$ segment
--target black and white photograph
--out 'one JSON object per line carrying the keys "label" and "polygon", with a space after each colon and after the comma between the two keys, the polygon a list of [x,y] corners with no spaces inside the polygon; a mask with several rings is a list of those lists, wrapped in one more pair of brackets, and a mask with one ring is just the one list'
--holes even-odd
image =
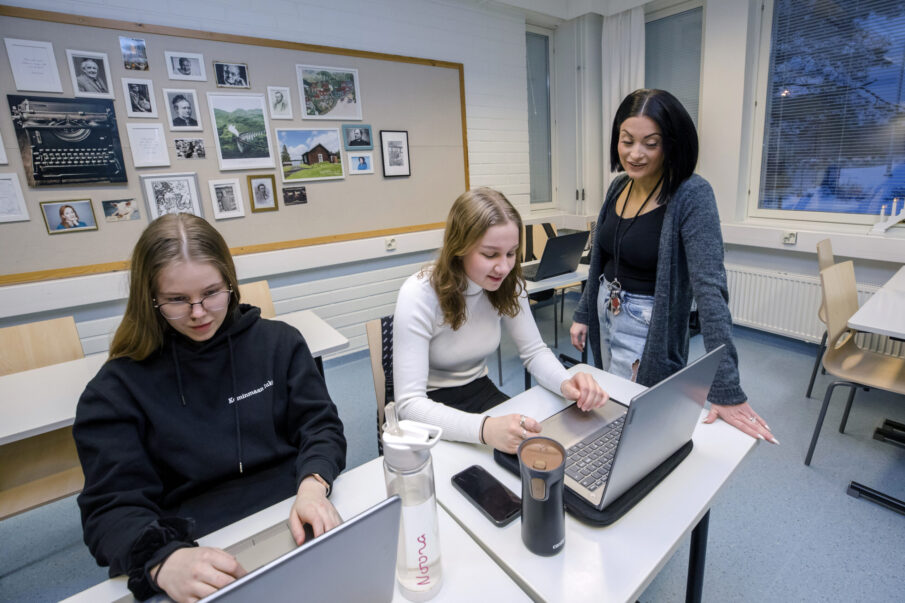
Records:
{"label": "black and white photograph", "polygon": [[176,80],[207,81],[203,55],[198,53],[171,51],[165,51],[165,58],[169,79]]}
{"label": "black and white photograph", "polygon": [[135,199],[130,198],[128,199],[122,199],[102,201],[102,208],[106,222],[120,222],[137,220],[141,220],[141,212],[138,203]]}
{"label": "black and white photograph", "polygon": [[275,195],[275,177],[272,175],[248,175],[247,179],[252,212],[275,211],[278,209],[277,201]]}
{"label": "black and white photograph", "polygon": [[0,223],[9,222],[30,221],[27,207],[19,179],[17,173],[0,173]]}
{"label": "black and white photograph", "polygon": [[217,87],[232,88],[250,88],[247,65],[243,63],[232,63],[215,61],[213,64],[215,70]]}
{"label": "black and white photograph", "polygon": [[348,173],[352,175],[374,174],[373,155],[371,152],[364,152],[350,151],[347,153],[348,161]]}
{"label": "black and white photograph", "polygon": [[17,90],[21,91],[42,92],[55,92],[62,93],[62,86],[52,44],[51,42],[16,39],[6,37],[4,41],[7,50],[7,54]]}
{"label": "black and white photograph", "polygon": [[171,165],[163,125],[159,123],[126,123],[130,147],[135,167],[160,167]]}
{"label": "black and white photograph", "polygon": [[0,135],[0,164],[4,165],[8,164],[8,159],[3,141]]}
{"label": "black and white photograph", "polygon": [[296,187],[284,187],[282,193],[284,205],[289,206],[296,205],[307,204],[307,192],[305,186],[298,186]]}
{"label": "black and white photograph", "polygon": [[177,213],[190,213],[203,218],[202,208],[197,183],[197,175],[193,173],[167,173],[167,174],[141,175],[142,190],[148,209],[149,221],[153,221],[161,215]]}
{"label": "black and white photograph", "polygon": [[290,93],[290,87],[267,86],[267,92],[268,104],[270,108],[271,119],[293,119],[293,114]]}
{"label": "black and white photograph", "polygon": [[90,199],[77,199],[79,200],[55,201],[48,201],[40,202],[41,208],[48,234],[58,234],[81,231],[98,230],[96,219]]}
{"label": "black and white photograph", "polygon": [[214,216],[216,220],[243,217],[245,216],[244,205],[241,193],[239,180],[235,178],[233,179],[211,180],[208,182],[210,191]]}
{"label": "black and white photograph", "polygon": [[109,60],[106,53],[67,49],[66,54],[75,96],[93,98],[114,98]]}
{"label": "black and white photograph", "polygon": [[344,147],[347,150],[373,150],[373,142],[371,126],[366,124],[344,124],[342,128]]}
{"label": "black and white photograph", "polygon": [[176,154],[178,159],[206,159],[206,154],[204,140],[199,138],[175,138],[174,143]]}
{"label": "black and white photograph", "polygon": [[196,92],[194,89],[163,89],[167,113],[170,131],[198,131],[203,130]]}
{"label": "black and white photograph", "polygon": [[148,71],[149,66],[146,43],[144,39],[134,38],[119,36],[119,41],[125,69],[129,70],[144,71]]}
{"label": "black and white photograph", "polygon": [[381,130],[380,133],[383,162],[383,177],[411,176],[408,137],[408,131],[399,131]]}
{"label": "black and white photograph", "polygon": [[122,83],[124,94],[126,108],[128,117],[139,118],[158,118],[156,100],[152,80],[148,79],[122,78]]}

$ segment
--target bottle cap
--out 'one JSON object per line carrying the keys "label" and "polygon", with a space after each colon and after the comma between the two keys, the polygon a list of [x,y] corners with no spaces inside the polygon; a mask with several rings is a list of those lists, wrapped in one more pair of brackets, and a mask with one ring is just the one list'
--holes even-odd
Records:
{"label": "bottle cap", "polygon": [[410,471],[418,468],[426,462],[430,455],[430,449],[440,440],[443,428],[409,420],[396,421],[394,402],[386,406],[387,423],[383,427],[382,437],[385,460],[390,467],[403,471]]}

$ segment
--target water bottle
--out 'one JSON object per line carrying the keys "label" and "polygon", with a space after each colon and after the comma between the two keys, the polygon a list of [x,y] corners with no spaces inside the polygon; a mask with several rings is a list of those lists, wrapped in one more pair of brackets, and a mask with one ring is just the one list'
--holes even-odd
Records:
{"label": "water bottle", "polygon": [[396,575],[402,595],[413,601],[427,601],[439,592],[442,582],[436,501],[433,471],[430,450],[440,439],[442,428],[407,420],[397,421],[393,402],[386,406],[385,413],[387,421],[383,431],[384,469],[388,496],[399,495],[402,501],[402,509],[396,567]]}

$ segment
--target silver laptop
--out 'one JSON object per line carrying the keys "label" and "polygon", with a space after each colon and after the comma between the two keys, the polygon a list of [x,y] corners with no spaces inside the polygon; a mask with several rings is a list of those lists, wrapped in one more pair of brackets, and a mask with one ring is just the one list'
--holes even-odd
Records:
{"label": "silver laptop", "polygon": [[558,236],[548,239],[539,263],[523,267],[522,272],[525,279],[531,281],[538,281],[576,271],[589,236],[587,231]]}
{"label": "silver laptop", "polygon": [[690,440],[699,418],[718,366],[723,357],[725,346],[721,345],[675,374],[635,396],[628,407],[613,398],[601,408],[591,412],[583,412],[574,404],[543,421],[542,434],[561,443],[567,451],[565,486],[599,510],[604,509]]}

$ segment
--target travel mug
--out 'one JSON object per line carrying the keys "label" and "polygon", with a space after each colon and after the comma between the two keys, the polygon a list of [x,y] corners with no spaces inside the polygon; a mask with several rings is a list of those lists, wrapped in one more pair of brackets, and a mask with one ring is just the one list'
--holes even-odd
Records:
{"label": "travel mug", "polygon": [[523,542],[531,552],[544,556],[551,556],[560,552],[564,546],[565,532],[565,511],[563,499],[564,471],[566,453],[561,444],[549,438],[543,437],[533,437],[523,441],[517,450],[522,484],[522,510],[521,531]]}

